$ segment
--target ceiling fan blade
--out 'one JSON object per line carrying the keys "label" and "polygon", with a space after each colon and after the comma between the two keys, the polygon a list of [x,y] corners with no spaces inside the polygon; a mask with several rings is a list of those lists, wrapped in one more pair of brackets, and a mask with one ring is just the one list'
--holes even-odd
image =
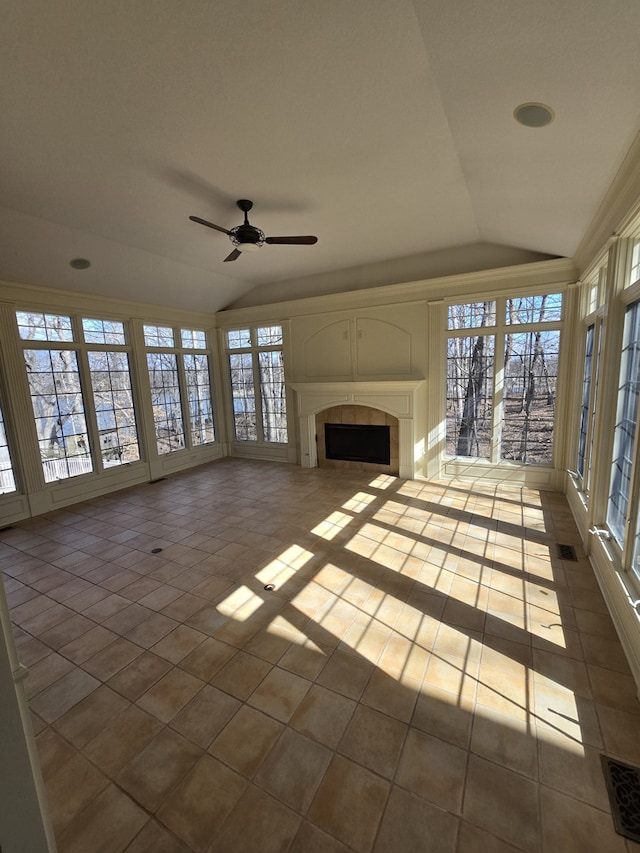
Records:
{"label": "ceiling fan blade", "polygon": [[241,255],[241,251],[237,249],[234,249],[224,260],[224,262],[227,262],[234,261]]}
{"label": "ceiling fan blade", "polygon": [[201,224],[205,226],[219,231],[228,235],[230,234],[230,231],[220,226],[214,224],[208,221],[196,216],[189,216],[189,219],[194,222]]}
{"label": "ceiling fan blade", "polygon": [[302,245],[312,245],[317,243],[318,239],[316,236],[306,235],[304,236],[274,237],[266,237],[265,242],[269,244],[279,244]]}

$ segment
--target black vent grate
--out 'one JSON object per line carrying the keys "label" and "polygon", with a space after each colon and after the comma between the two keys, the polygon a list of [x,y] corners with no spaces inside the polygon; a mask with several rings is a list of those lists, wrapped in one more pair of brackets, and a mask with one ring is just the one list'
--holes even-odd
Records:
{"label": "black vent grate", "polygon": [[605,756],[601,755],[602,766],[611,807],[614,825],[617,832],[627,838],[640,843],[640,769]]}
{"label": "black vent grate", "polygon": [[556,544],[558,555],[560,559],[572,561],[576,561],[578,560],[576,552],[574,546],[566,544],[560,544]]}

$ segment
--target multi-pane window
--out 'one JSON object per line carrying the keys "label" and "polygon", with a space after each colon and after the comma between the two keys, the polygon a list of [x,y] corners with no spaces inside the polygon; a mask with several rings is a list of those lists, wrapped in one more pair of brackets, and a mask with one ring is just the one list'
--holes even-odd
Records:
{"label": "multi-pane window", "polygon": [[[17,311],[16,316],[20,337],[31,344],[25,344],[23,352],[45,482],[51,482],[92,472],[99,469],[140,459],[128,354],[123,323],[117,321],[84,318],[80,321],[81,335],[77,337],[71,316]],[[83,388],[82,379],[83,370],[90,379],[91,387]],[[92,457],[92,449],[99,456],[99,460]],[[98,446],[93,447],[92,436]]]}
{"label": "multi-pane window", "polygon": [[589,425],[589,417],[593,369],[595,327],[592,323],[587,330],[582,388],[582,397],[580,417],[580,424],[578,442],[577,471],[580,477],[584,478],[587,452],[587,433]]}
{"label": "multi-pane window", "polygon": [[3,414],[1,405],[0,407],[0,494],[4,494],[16,491],[16,486],[6,433]]}
{"label": "multi-pane window", "polygon": [[562,294],[545,294],[533,296],[451,305],[448,311],[446,442],[447,453],[451,455],[542,464],[551,464],[562,307]]}
{"label": "multi-pane window", "polygon": [[88,473],[94,470],[85,414],[85,404],[80,379],[77,348],[53,347],[54,342],[73,342],[74,336],[71,318],[67,316],[32,312],[16,312],[20,338],[30,342],[47,342],[47,347],[25,347],[23,352],[35,422],[38,443],[45,481],[50,482]]}
{"label": "multi-pane window", "polygon": [[614,431],[613,452],[607,512],[607,523],[617,543],[623,548],[625,537],[625,527],[629,506],[636,422],[638,414],[638,394],[640,382],[640,302],[635,302],[627,307],[625,315]]}
{"label": "multi-pane window", "polygon": [[[205,331],[185,329],[175,330],[171,327],[144,325],[144,333],[151,390],[153,413],[158,453],[162,455],[182,449],[188,444],[193,447],[215,441],[215,436],[208,353]],[[185,434],[185,420],[187,425],[188,438]]]}
{"label": "multi-pane window", "polygon": [[231,385],[234,431],[235,439],[239,441],[261,441],[273,443],[284,443],[288,441],[282,328],[279,324],[251,329],[228,330],[227,339]]}
{"label": "multi-pane window", "polygon": [[106,468],[138,460],[140,455],[130,370],[129,355],[125,348],[125,337],[124,324],[120,322],[85,318],[82,321],[84,340],[90,347],[87,353],[102,463]]}

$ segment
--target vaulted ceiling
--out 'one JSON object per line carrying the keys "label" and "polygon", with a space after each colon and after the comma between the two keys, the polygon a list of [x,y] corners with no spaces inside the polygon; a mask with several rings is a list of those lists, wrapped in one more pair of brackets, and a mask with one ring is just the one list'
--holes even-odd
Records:
{"label": "vaulted ceiling", "polygon": [[[274,0],[215,0],[118,0],[106,3],[65,0],[5,0],[0,31],[0,273],[2,279],[208,311],[247,304],[573,254],[640,127],[639,0],[455,0]],[[269,235],[316,234],[317,246],[266,246],[231,263],[222,262],[232,248],[226,235],[188,221],[195,214],[229,229],[243,220],[234,202],[241,197],[255,202],[249,220]],[[514,107],[527,101],[549,104],[556,116],[546,128],[523,127],[513,119]],[[79,256],[92,262],[88,270],[72,270],[68,261]]]}

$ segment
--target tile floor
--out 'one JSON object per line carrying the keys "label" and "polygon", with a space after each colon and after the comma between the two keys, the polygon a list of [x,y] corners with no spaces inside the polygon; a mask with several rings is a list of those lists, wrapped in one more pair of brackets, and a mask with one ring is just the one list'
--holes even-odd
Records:
{"label": "tile floor", "polygon": [[[496,487],[444,487],[390,477],[227,459],[200,469],[84,503],[20,524],[0,534],[0,558],[21,660],[31,669],[26,682],[59,853],[347,853],[517,853],[627,853],[640,848],[614,832],[600,766],[600,752],[640,764],[640,709],[635,686],[562,495]],[[579,562],[559,560],[556,542],[576,545]]]}

